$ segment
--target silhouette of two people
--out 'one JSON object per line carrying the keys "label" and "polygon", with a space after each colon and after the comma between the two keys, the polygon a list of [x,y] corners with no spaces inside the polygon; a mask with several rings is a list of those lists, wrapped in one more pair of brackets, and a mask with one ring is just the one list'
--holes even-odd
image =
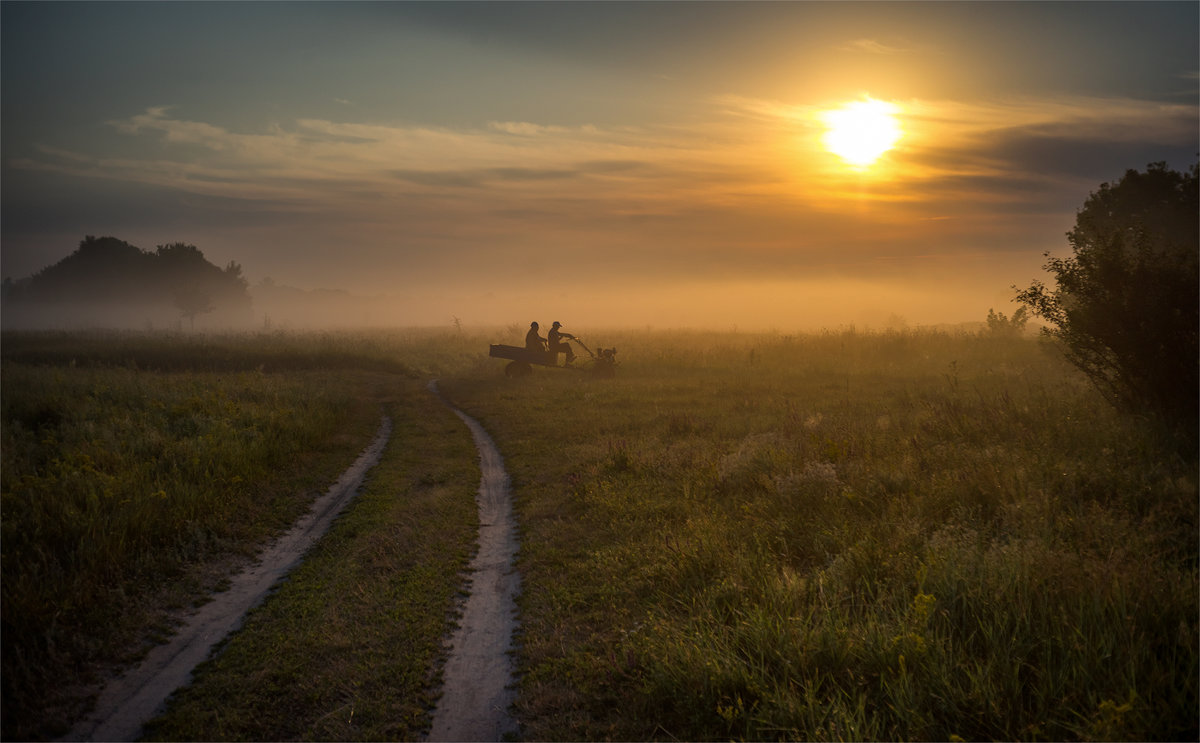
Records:
{"label": "silhouette of two people", "polygon": [[570,365],[575,359],[575,355],[570,346],[564,339],[574,339],[574,335],[561,331],[561,323],[554,321],[546,339],[540,335],[538,322],[533,321],[526,335],[525,342],[525,348],[530,351],[549,352],[555,354],[554,361],[557,365],[557,353],[566,353],[566,364]]}

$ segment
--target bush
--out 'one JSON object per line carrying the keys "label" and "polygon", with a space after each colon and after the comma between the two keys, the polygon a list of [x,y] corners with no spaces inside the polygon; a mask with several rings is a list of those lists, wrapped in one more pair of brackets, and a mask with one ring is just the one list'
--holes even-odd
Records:
{"label": "bush", "polygon": [[1200,231],[1198,227],[1198,165],[1183,173],[1167,169],[1165,163],[1153,163],[1143,172],[1129,170],[1116,185],[1106,183],[1090,195],[1077,215],[1076,226],[1067,236],[1074,254],[1067,258],[1049,258],[1044,268],[1055,276],[1057,287],[1052,290],[1037,280],[1015,298],[1051,325],[1043,331],[1063,342],[1068,359],[1088,376],[1111,402],[1121,409],[1148,414],[1195,442],[1198,416],[1198,304],[1200,300]]}

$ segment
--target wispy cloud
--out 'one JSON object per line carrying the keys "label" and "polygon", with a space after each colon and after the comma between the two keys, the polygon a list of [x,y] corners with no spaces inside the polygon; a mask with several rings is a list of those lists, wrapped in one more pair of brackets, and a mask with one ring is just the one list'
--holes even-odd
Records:
{"label": "wispy cloud", "polygon": [[846,42],[837,48],[844,51],[860,52],[877,55],[892,55],[905,53],[914,51],[910,48],[885,44],[873,39],[863,38],[859,38]]}
{"label": "wispy cloud", "polygon": [[[264,131],[246,133],[174,116],[170,107],[161,106],[110,124],[119,132],[136,137],[155,137],[168,146],[156,159],[119,158],[42,147],[38,157],[17,161],[18,167],[133,182],[231,198],[305,198],[328,205],[333,186],[368,185],[400,197],[414,187],[460,187],[517,188],[526,199],[530,188],[546,183],[546,196],[558,199],[571,195],[598,199],[595,208],[603,209],[606,189],[636,189],[638,181],[645,183],[644,197],[663,198],[713,185],[718,180],[737,181],[729,142],[714,144],[684,129],[565,127],[522,122],[495,122],[483,129],[432,128],[299,119],[289,126],[276,125]],[[561,191],[564,182],[578,181],[574,194]],[[696,182],[697,176],[707,173],[708,183]]]}
{"label": "wispy cloud", "polygon": [[598,130],[593,126],[587,125],[574,129],[558,126],[543,125],[530,122],[515,122],[511,121],[503,122],[494,121],[489,124],[490,129],[512,135],[532,137],[560,135],[572,132],[588,134],[595,134]]}
{"label": "wispy cloud", "polygon": [[[118,131],[134,137],[157,137],[168,146],[157,159],[116,158],[46,147],[35,157],[16,161],[18,167],[129,181],[230,198],[307,200],[331,208],[359,209],[355,204],[336,204],[338,191],[365,187],[400,198],[422,188],[480,188],[499,202],[514,198],[587,199],[597,211],[636,199],[674,208],[704,203],[725,206],[746,198],[795,200],[809,195],[829,209],[840,184],[852,188],[848,174],[820,147],[820,106],[727,96],[715,99],[711,118],[693,123],[636,127],[556,126],[525,122],[492,122],[483,129],[437,128],[304,119],[249,134],[175,116],[169,106],[157,106],[111,125]],[[1124,99],[1076,98],[977,102],[899,101],[904,135],[886,168],[881,168],[872,194],[885,201],[884,193],[907,194],[909,204],[921,198],[923,182],[978,180],[977,194],[989,192],[1002,201],[1011,198],[1002,183],[1061,177],[1091,178],[1115,156],[1134,157],[1145,150],[1193,143],[1196,109]]]}
{"label": "wispy cloud", "polygon": [[868,259],[935,242],[951,251],[1027,243],[1029,231],[1039,225],[1051,241],[1062,234],[1062,223],[1100,181],[1144,164],[1143,155],[1194,142],[1195,108],[1121,99],[1077,98],[993,101],[898,101],[905,133],[897,148],[870,174],[850,172],[820,146],[820,105],[727,96],[710,101],[707,117],[638,127],[562,126],[525,121],[493,122],[478,128],[429,127],[305,118],[247,133],[187,118],[168,106],[155,107],[111,124],[118,133],[158,142],[143,159],[45,147],[13,166],[129,183],[189,195],[214,214],[228,211],[246,219],[261,204],[265,223],[286,211],[309,225],[323,220],[329,232],[353,235],[362,243],[405,241],[413,249],[449,262],[487,244],[489,261],[511,266],[531,250],[563,244],[648,272],[770,271],[772,266]]}

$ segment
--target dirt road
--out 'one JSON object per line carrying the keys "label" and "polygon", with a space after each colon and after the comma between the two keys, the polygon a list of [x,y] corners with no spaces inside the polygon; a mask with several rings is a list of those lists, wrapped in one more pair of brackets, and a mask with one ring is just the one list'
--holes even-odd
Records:
{"label": "dirt road", "polygon": [[[480,525],[478,551],[469,566],[471,583],[458,628],[452,636],[450,655],[443,670],[444,686],[434,714],[428,741],[501,741],[506,734],[517,734],[518,726],[510,711],[514,695],[513,637],[517,624],[515,599],[520,590],[520,577],[513,564],[517,549],[516,525],[511,506],[509,479],[494,443],[480,424],[442,398],[470,429],[480,455],[481,481],[477,497]],[[435,381],[430,383],[430,390],[440,396]]]}
{"label": "dirt road", "polygon": [[240,626],[246,612],[262,601],[277,582],[296,566],[308,550],[327,530],[335,517],[356,494],[367,472],[379,461],[392,429],[391,419],[384,417],[373,441],[339,479],[287,533],[261,554],[257,562],[232,580],[230,588],[197,610],[169,642],[153,649],[138,667],[109,683],[102,691],[93,713],[75,726],[63,740],[128,741],[139,739],[144,724],[158,714],[169,695],[190,681],[194,667],[207,658],[213,646]]}
{"label": "dirt road", "polygon": [[[518,731],[510,710],[514,695],[513,637],[517,626],[515,601],[521,581],[512,564],[518,547],[508,481],[498,449],[480,424],[451,406],[432,381],[428,387],[466,423],[479,450],[482,475],[477,497],[480,521],[479,549],[469,566],[470,586],[458,627],[450,639],[450,654],[444,668],[444,687],[433,717],[429,741],[497,741]],[[169,642],[153,649],[139,666],[109,683],[102,691],[93,712],[61,740],[72,741],[127,741],[139,739],[144,725],[162,710],[167,697],[190,681],[194,668],[209,657],[212,647],[241,626],[245,614],[267,596],[278,581],[293,569],[357,492],[367,472],[378,462],[392,431],[391,419],[384,418],[372,443],[293,528],[261,554],[256,563],[231,580],[231,587],[194,612]]]}

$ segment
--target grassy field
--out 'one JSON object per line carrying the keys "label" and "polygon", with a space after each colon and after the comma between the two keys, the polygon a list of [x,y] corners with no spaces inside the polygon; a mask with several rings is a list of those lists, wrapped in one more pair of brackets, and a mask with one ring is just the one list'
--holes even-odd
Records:
{"label": "grassy field", "polygon": [[[0,471],[3,583],[3,737],[11,740],[61,735],[88,706],[96,685],[110,669],[133,660],[166,634],[180,611],[220,589],[230,571],[302,514],[369,442],[386,404],[405,395],[421,378],[394,355],[398,334],[363,336],[290,336],[282,334],[216,337],[125,333],[79,334],[40,333],[3,336],[2,465]],[[402,336],[419,348],[419,333]]]}
{"label": "grassy field", "polygon": [[1037,342],[925,333],[871,335],[840,333],[790,338],[746,335],[654,334],[614,340],[626,362],[616,379],[602,384],[551,372],[517,383],[493,375],[442,382],[446,393],[491,430],[512,476],[524,536],[520,716],[530,739],[1194,739],[1197,725],[1197,486],[1195,461],[1181,461],[1140,422],[1117,417],[1061,359]]}
{"label": "grassy field", "polygon": [[397,434],[363,494],[289,582],[265,603],[152,728],[153,737],[184,739],[394,739],[419,737],[427,716],[456,575],[470,549],[477,468],[467,429],[429,397],[420,380],[437,376],[443,393],[486,426],[507,460],[522,534],[518,716],[528,739],[1194,739],[1197,735],[1197,470],[1144,422],[1116,415],[1061,358],[1038,342],[930,332],[872,334],[600,333],[586,340],[621,349],[615,380],[541,368],[526,379],[506,379],[485,349],[512,332],[435,331],[246,338],[5,336],[3,378],[4,738],[53,734],[82,704],[78,666],[129,658],[162,628],[167,603],[193,601],[219,581],[219,557],[246,553],[293,518],[365,445],[383,407],[396,419]]}

